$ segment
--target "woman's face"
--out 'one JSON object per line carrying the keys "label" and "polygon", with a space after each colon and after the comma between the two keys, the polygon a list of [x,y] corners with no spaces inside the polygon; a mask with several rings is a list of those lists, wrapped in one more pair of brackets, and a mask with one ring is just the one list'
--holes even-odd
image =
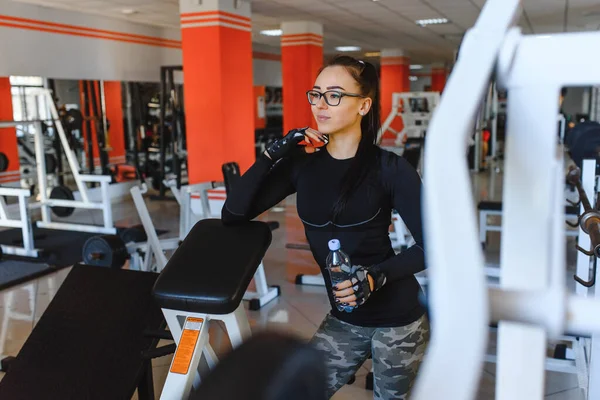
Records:
{"label": "woman's face", "polygon": [[[357,125],[360,126],[361,117],[368,112],[371,102],[370,98],[343,96],[337,106],[332,106],[326,103],[324,95],[313,105],[311,105],[311,109],[318,126],[318,130],[324,134],[333,134],[344,131]],[[340,66],[331,66],[324,69],[317,78],[314,85],[313,90],[323,93],[327,91],[334,91],[351,94],[361,94],[357,83],[344,67]],[[335,103],[334,94],[330,93],[330,102]]]}

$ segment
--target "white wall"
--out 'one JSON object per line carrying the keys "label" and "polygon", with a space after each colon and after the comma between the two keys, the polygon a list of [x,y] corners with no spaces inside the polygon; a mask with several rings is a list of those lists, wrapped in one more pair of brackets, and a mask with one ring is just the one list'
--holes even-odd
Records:
{"label": "white wall", "polygon": [[[148,26],[105,17],[14,2],[10,0],[0,0],[0,76],[19,75],[27,75],[61,79],[88,79],[111,80],[160,81],[159,69],[161,65],[176,65],[182,63],[180,40],[180,30]],[[130,35],[143,35],[151,38],[142,40],[153,44],[132,43],[127,41],[140,40]],[[91,32],[85,28],[109,31],[111,33]],[[5,24],[16,24],[21,27],[10,27]],[[99,35],[103,37],[87,37],[83,35]],[[177,42],[164,42],[165,39]],[[53,23],[61,26],[49,25]]]}
{"label": "white wall", "polygon": [[253,65],[254,85],[260,85],[282,87],[283,84],[282,79],[282,67],[280,61],[267,60],[259,59],[253,59]]}
{"label": "white wall", "polygon": [[563,101],[562,108],[565,113],[573,116],[574,117],[578,114],[585,113],[589,112],[589,88],[585,87],[567,87],[567,94]]}
{"label": "white wall", "polygon": [[417,80],[418,81],[411,81],[410,83],[410,87],[412,92],[416,92],[425,91],[425,86],[430,86],[431,84],[431,77],[429,76],[419,76]]}

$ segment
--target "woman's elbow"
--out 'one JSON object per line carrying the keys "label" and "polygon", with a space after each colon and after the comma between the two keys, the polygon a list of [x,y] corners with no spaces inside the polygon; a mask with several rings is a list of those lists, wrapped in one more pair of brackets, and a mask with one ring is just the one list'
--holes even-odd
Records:
{"label": "woman's elbow", "polygon": [[224,225],[231,225],[238,224],[240,223],[249,221],[249,220],[245,215],[241,215],[235,214],[229,211],[225,205],[224,205],[221,212],[221,219]]}

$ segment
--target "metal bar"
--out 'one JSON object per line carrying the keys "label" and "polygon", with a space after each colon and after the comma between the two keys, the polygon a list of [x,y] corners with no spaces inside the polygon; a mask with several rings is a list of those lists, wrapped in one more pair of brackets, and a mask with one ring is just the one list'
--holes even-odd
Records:
{"label": "metal bar", "polygon": [[[594,200],[595,188],[596,164],[596,160],[584,159],[582,165],[580,182],[582,186],[577,185],[579,190],[583,191],[584,196],[580,205],[580,213],[582,216],[588,206],[588,210],[591,207],[589,199]],[[576,275],[587,282],[591,279],[590,270],[591,264],[596,261],[591,257],[585,255],[577,250]],[[585,234],[580,223],[578,231],[578,245],[584,249],[590,249],[591,245],[591,240],[589,235]],[[589,289],[579,284],[575,284],[575,292],[579,295],[584,296],[588,295]]]}
{"label": "metal bar", "polygon": [[[51,222],[51,215],[50,210],[46,202],[48,199],[47,183],[45,166],[44,145],[42,134],[39,128],[34,135],[34,142],[36,159],[40,202],[42,205],[41,211],[42,215],[42,220],[45,222]],[[50,110],[56,110],[53,106]]]}
{"label": "metal bar", "polygon": [[7,206],[4,197],[0,196],[0,221],[4,220],[8,220]]}
{"label": "metal bar", "polygon": [[498,118],[499,110],[498,95],[497,86],[496,82],[493,82],[492,107],[493,118],[491,126],[491,154],[492,160],[496,160],[497,152],[497,140]]}
{"label": "metal bar", "polygon": [[146,206],[139,187],[133,186],[130,191],[135,205],[148,238],[148,242],[151,246],[157,262],[159,272],[163,270],[167,263],[167,260],[162,249],[148,210]]}
{"label": "metal bar", "polygon": [[89,96],[89,81],[83,80],[81,82],[83,91],[81,95],[82,99],[82,109],[83,113],[86,132],[87,147],[88,167],[89,173],[93,174],[95,170],[94,158],[93,153],[93,138],[91,122],[91,108]]}
{"label": "metal bar", "polygon": [[79,179],[84,182],[106,182],[110,183],[113,179],[109,176],[105,175],[79,175]]}
{"label": "metal bar", "polygon": [[45,203],[46,206],[53,207],[57,206],[78,208],[87,209],[97,209],[104,210],[105,208],[104,203],[87,202],[72,200],[48,199]]}
{"label": "metal bar", "polygon": [[65,230],[69,230],[79,232],[84,232],[106,234],[116,234],[117,232],[116,228],[112,228],[108,229],[107,228],[90,225],[74,224],[70,223],[48,222],[38,221],[37,224],[38,227],[43,228]]}
{"label": "metal bar", "polygon": [[[56,108],[53,102],[50,102],[50,110],[53,118],[57,121],[56,125],[65,154],[74,179],[83,201],[85,202],[89,202],[89,198],[87,193],[87,189],[85,185],[82,181],[79,172],[79,166],[75,155],[70,147]],[[50,93],[46,90],[46,96],[50,97]]]}
{"label": "metal bar", "polygon": [[260,298],[268,293],[269,289],[267,282],[265,273],[263,263],[261,262],[256,271],[254,275],[254,279],[257,293]]}
{"label": "metal bar", "polygon": [[160,196],[165,196],[165,188],[162,182],[165,178],[165,171],[166,163],[165,165],[166,155],[166,145],[164,135],[165,137],[165,118],[166,96],[167,85],[166,82],[166,67],[161,67],[161,79],[160,102],[159,134],[160,136],[160,175],[160,183],[159,181],[160,189]]}
{"label": "metal bar", "polygon": [[[57,167],[56,170],[58,185],[63,186],[64,184],[63,168],[62,159],[62,153],[60,141],[58,134],[57,135],[56,121],[52,120],[52,123],[54,127],[54,134],[53,147],[55,151]],[[56,94],[56,87],[54,79],[48,79],[48,86],[51,92],[52,93]],[[56,107],[55,97],[51,96]]]}
{"label": "metal bar", "polygon": [[23,246],[26,252],[31,253],[34,249],[33,244],[34,242],[30,216],[29,213],[26,197],[24,196],[19,196],[19,206],[21,222],[22,225],[21,230],[22,230]]}
{"label": "metal bar", "polygon": [[101,194],[103,215],[104,227],[109,228],[113,226],[112,212],[111,205],[111,200],[109,194],[109,184],[106,180],[101,183]]}

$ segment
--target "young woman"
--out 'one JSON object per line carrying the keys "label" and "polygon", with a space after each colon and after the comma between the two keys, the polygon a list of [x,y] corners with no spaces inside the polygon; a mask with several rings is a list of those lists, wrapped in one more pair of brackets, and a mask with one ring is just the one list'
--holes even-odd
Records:
{"label": "young woman", "polygon": [[[405,399],[410,391],[429,340],[429,325],[418,297],[421,289],[414,275],[425,268],[421,214],[421,181],[415,170],[402,158],[377,146],[376,139],[380,124],[377,71],[373,65],[347,56],[338,56],[322,68],[312,89],[306,93],[319,131],[306,128],[293,130],[270,146],[233,187],[222,210],[222,220],[227,224],[253,219],[293,193],[297,193],[297,207],[313,256],[324,274],[326,287],[332,309],[323,321],[311,342],[325,353],[328,367],[328,392],[329,398],[350,379],[371,353],[373,361],[374,377],[374,397],[378,399]],[[333,288],[325,268],[329,239],[338,239],[357,270],[351,279]],[[397,256],[391,246],[388,229],[391,223],[392,208],[397,210],[417,243]],[[352,305],[352,312],[338,311],[336,304]]]}

